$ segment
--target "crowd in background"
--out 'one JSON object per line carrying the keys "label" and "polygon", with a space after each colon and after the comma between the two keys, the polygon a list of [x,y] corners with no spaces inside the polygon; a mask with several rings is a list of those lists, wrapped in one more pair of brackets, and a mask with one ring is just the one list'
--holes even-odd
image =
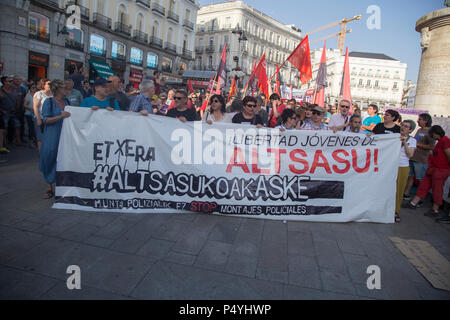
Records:
{"label": "crowd in background", "polygon": [[[400,221],[399,213],[403,200],[407,200],[410,208],[421,206],[422,200],[432,188],[433,196],[433,208],[426,214],[437,218],[443,197],[444,186],[450,174],[450,140],[440,126],[432,126],[431,116],[426,113],[419,115],[417,122],[420,128],[415,135],[411,136],[417,125],[413,120],[402,121],[401,116],[396,110],[388,109],[383,113],[374,103],[368,106],[367,112],[362,112],[358,105],[347,100],[324,107],[308,103],[299,103],[294,99],[283,99],[277,94],[240,97],[236,95],[227,96],[209,93],[188,93],[182,89],[167,89],[164,80],[157,71],[152,79],[142,81],[138,89],[131,86],[124,87],[123,81],[115,75],[107,79],[98,78],[90,85],[85,70],[77,70],[73,67],[65,81],[59,80],[41,79],[37,82],[23,80],[17,76],[1,77],[0,100],[0,153],[9,153],[5,143],[13,143],[18,146],[23,145],[26,139],[29,147],[36,146],[40,153],[40,168],[48,184],[47,198],[54,198],[54,185],[56,178],[56,158],[63,119],[71,116],[64,108],[69,105],[89,108],[93,110],[104,109],[111,111],[125,111],[139,113],[144,116],[151,114],[176,118],[183,122],[190,121],[201,121],[210,125],[220,122],[253,125],[259,128],[264,127],[277,128],[281,131],[292,130],[330,130],[334,132],[343,131],[366,135],[399,133],[402,146],[398,169],[396,196],[395,218],[396,222]],[[411,192],[415,183],[419,187],[413,199]],[[443,222],[448,222],[449,216],[437,219]]]}

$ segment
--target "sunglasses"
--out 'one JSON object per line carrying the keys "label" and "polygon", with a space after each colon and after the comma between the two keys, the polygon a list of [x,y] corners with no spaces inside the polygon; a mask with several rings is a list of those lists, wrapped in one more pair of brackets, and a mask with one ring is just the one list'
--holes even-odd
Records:
{"label": "sunglasses", "polygon": [[245,105],[251,108],[255,108],[258,106],[255,104],[247,104]]}
{"label": "sunglasses", "polygon": [[215,103],[219,103],[221,101],[217,100],[213,100],[212,102]]}
{"label": "sunglasses", "polygon": [[313,110],[312,113],[314,115],[321,115],[321,112]]}
{"label": "sunglasses", "polygon": [[348,109],[351,107],[349,106],[342,105],[339,107],[343,108],[347,108]]}
{"label": "sunglasses", "polygon": [[182,100],[185,98],[183,97],[174,97],[175,100]]}

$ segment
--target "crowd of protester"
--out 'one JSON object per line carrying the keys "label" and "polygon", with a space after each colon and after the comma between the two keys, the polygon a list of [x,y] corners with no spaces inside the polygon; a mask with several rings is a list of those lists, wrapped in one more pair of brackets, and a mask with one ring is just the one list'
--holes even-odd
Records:
{"label": "crowd of protester", "polygon": [[[48,190],[44,197],[54,198],[54,185],[56,178],[56,158],[63,120],[71,115],[64,110],[67,105],[106,110],[135,112],[145,116],[151,114],[176,118],[183,122],[192,121],[201,121],[209,125],[220,122],[275,128],[281,131],[292,130],[329,130],[334,132],[343,131],[366,135],[400,133],[401,153],[398,166],[395,213],[395,222],[401,221],[399,215],[403,200],[408,201],[408,208],[420,207],[429,191],[433,193],[433,207],[427,215],[438,218],[439,208],[443,203],[443,193],[444,185],[450,174],[450,140],[440,126],[432,126],[432,117],[426,113],[419,115],[417,122],[420,128],[415,135],[411,136],[417,125],[413,120],[402,121],[400,114],[396,110],[388,109],[383,113],[375,104],[368,105],[367,116],[363,117],[361,110],[358,105],[347,100],[341,100],[339,104],[328,105],[324,108],[316,104],[304,103],[299,104],[295,99],[282,100],[277,93],[271,94],[269,99],[263,94],[242,97],[233,95],[226,98],[222,95],[206,93],[188,93],[181,89],[166,90],[165,82],[157,71],[152,79],[142,81],[137,89],[131,86],[124,87],[123,81],[115,75],[107,79],[97,78],[91,86],[84,72],[71,69],[66,81],[42,79],[35,83],[31,81],[23,81],[19,76],[1,77],[0,100],[0,153],[10,153],[4,143],[9,142],[21,147],[25,137],[25,127],[28,128],[27,137],[29,146],[36,146],[40,154],[40,168],[48,185]],[[411,193],[414,184],[419,184],[416,194],[413,199]],[[449,222],[449,216],[436,219],[443,222]]]}

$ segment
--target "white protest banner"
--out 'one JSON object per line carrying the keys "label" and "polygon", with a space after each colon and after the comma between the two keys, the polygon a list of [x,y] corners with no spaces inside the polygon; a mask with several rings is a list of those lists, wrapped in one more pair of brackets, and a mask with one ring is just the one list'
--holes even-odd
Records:
{"label": "white protest banner", "polygon": [[227,215],[285,220],[340,222],[354,221],[390,223],[394,222],[395,187],[400,149],[399,134],[371,136],[343,132],[294,130],[281,132],[277,129],[258,129],[254,126],[230,124],[203,124],[199,122],[182,123],[177,119],[154,115],[146,116],[131,112],[97,110],[75,107],[66,107],[72,116],[64,120],[58,152],[55,208],[111,212],[205,212]]}

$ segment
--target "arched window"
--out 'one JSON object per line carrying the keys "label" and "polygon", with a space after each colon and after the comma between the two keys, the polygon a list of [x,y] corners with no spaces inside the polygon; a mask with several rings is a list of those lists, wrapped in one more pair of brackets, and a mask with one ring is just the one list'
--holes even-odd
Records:
{"label": "arched window", "polygon": [[184,35],[183,44],[183,51],[187,49],[188,49],[188,36],[186,35]]}
{"label": "arched window", "polygon": [[196,61],[196,68],[197,70],[201,70],[202,68],[202,58],[201,56],[197,56]]}
{"label": "arched window", "polygon": [[170,27],[169,27],[167,35],[167,41],[168,43],[172,43],[173,29]]}
{"label": "arched window", "polygon": [[152,29],[152,37],[157,38],[158,38],[159,34],[159,25],[158,21],[154,21],[154,23]]}
{"label": "arched window", "polygon": [[136,26],[135,29],[141,32],[143,32],[145,28],[144,19],[144,17],[140,12],[137,16],[136,22]]}
{"label": "arched window", "polygon": [[122,4],[121,3],[118,9],[118,16],[117,21],[122,24],[124,24],[126,25],[128,20],[127,15],[127,8]]}
{"label": "arched window", "polygon": [[153,69],[157,69],[158,67],[158,56],[156,54],[149,52],[147,54],[147,67]]}

